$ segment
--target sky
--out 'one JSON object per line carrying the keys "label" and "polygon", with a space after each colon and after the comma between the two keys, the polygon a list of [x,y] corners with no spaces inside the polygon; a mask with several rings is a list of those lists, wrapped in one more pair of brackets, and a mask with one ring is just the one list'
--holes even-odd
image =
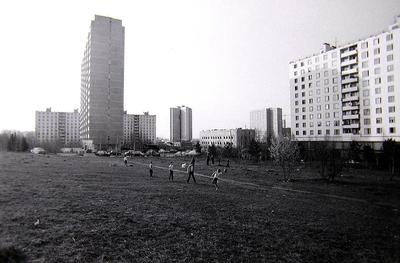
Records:
{"label": "sky", "polygon": [[80,107],[80,88],[81,62],[90,24],[96,14],[121,19],[125,29],[125,87],[124,108],[130,113],[139,114],[146,111],[157,115],[157,137],[169,138],[169,108],[180,105],[191,107],[193,111],[193,137],[198,138],[201,129],[249,127],[250,111],[266,107],[281,107],[285,116],[290,124],[290,103],[288,62],[317,53],[324,42],[335,43],[341,45],[381,32],[394,22],[394,17],[400,14],[400,0],[394,0],[268,0],[260,1],[256,0],[154,1],[91,0],[79,1],[21,1],[15,0],[0,2],[0,27],[1,31],[0,52],[0,130],[34,131],[35,127],[35,110],[42,111],[49,107],[54,111],[72,111]]}

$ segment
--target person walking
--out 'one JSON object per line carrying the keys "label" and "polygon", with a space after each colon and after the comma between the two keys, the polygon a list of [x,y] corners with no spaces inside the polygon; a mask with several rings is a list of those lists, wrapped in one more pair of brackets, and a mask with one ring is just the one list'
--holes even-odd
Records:
{"label": "person walking", "polygon": [[189,183],[191,177],[192,177],[195,184],[196,184],[196,180],[194,176],[194,168],[193,164],[190,164],[187,168],[188,177],[187,179],[187,183]]}
{"label": "person walking", "polygon": [[149,172],[151,178],[153,175],[153,167],[152,160],[149,165]]}
{"label": "person walking", "polygon": [[170,164],[168,168],[169,170],[169,180],[173,181],[173,162],[170,162]]}
{"label": "person walking", "polygon": [[127,168],[128,165],[128,161],[126,155],[124,158],[124,163]]}
{"label": "person walking", "polygon": [[211,162],[214,166],[214,155],[211,155]]}
{"label": "person walking", "polygon": [[228,168],[230,168],[230,160],[228,158],[226,166]]}
{"label": "person walking", "polygon": [[213,173],[212,178],[213,176],[212,183],[213,185],[214,183],[215,189],[215,190],[219,190],[219,187],[218,182],[219,178],[222,174],[221,170],[219,168]]}
{"label": "person walking", "polygon": [[208,154],[207,153],[206,164],[208,167],[209,165],[210,159],[210,155]]}

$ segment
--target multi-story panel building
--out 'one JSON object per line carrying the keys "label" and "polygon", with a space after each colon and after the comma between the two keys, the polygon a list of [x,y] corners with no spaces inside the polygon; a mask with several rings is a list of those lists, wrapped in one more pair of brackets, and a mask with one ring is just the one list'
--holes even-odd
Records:
{"label": "multi-story panel building", "polygon": [[251,141],[255,139],[256,134],[254,129],[244,129],[239,128],[235,129],[218,129],[204,130],[200,132],[200,145],[203,147],[208,147],[212,145],[219,147],[225,147],[226,145],[230,145],[235,148],[241,149],[249,147]]}
{"label": "multi-story panel building", "polygon": [[282,135],[282,108],[264,108],[260,110],[255,110],[250,112],[250,128],[255,129],[256,133],[256,140],[260,142],[266,142],[268,138],[274,137],[278,137]]}
{"label": "multi-story panel building", "polygon": [[192,109],[188,107],[184,106],[179,106],[175,108],[170,108],[170,141],[175,142],[188,141],[192,141]]}
{"label": "multi-story panel building", "polygon": [[94,20],[91,23],[81,68],[81,89],[80,134],[82,142],[85,147],[94,148],[104,148],[118,146],[122,140],[123,132],[123,116],[124,82],[124,28],[121,20],[96,15]]}
{"label": "multi-story panel building", "polygon": [[369,142],[381,142],[389,138],[400,140],[400,111],[399,107],[400,95],[400,17],[397,17],[395,22],[387,31],[337,48],[325,43],[320,53],[289,63],[291,103],[291,116],[292,132],[297,139],[307,141],[319,140],[342,141],[349,141],[353,140]]}
{"label": "multi-story panel building", "polygon": [[43,143],[47,142],[58,143],[64,146],[76,146],[80,144],[79,129],[79,114],[78,110],[74,110],[74,112],[52,112],[50,107],[45,110],[47,111],[36,111],[35,116],[35,135],[37,143]]}
{"label": "multi-story panel building", "polygon": [[123,144],[131,146],[134,148],[144,143],[152,143],[152,144],[156,143],[156,115],[151,115],[147,112],[141,115],[137,114],[127,114],[126,111],[124,115],[123,134]]}

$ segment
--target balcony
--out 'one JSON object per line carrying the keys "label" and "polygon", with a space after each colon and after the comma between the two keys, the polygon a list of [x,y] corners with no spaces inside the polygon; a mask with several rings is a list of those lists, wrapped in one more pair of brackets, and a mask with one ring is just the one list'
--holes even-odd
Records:
{"label": "balcony", "polygon": [[357,74],[358,74],[358,69],[357,67],[353,67],[355,68],[345,70],[341,72],[342,75]]}
{"label": "balcony", "polygon": [[360,127],[359,123],[356,123],[352,124],[343,124],[342,127],[343,129],[347,129],[360,128]]}
{"label": "balcony", "polygon": [[355,92],[358,91],[358,86],[353,86],[355,87],[347,87],[342,89],[342,94],[345,93],[351,92]]}
{"label": "balcony", "polygon": [[359,105],[351,105],[349,106],[342,106],[342,111],[358,110],[359,110]]}
{"label": "balcony", "polygon": [[356,82],[358,82],[358,78],[352,77],[348,78],[346,78],[341,80],[342,85],[351,83]]}
{"label": "balcony", "polygon": [[351,96],[343,98],[342,97],[342,102],[346,102],[353,101],[357,100],[357,101],[359,100],[359,96],[357,95],[353,95],[355,96]]}
{"label": "balcony", "polygon": [[348,115],[343,115],[342,118],[344,120],[355,119],[359,119],[359,114],[350,114]]}
{"label": "balcony", "polygon": [[354,64],[358,64],[358,62],[357,58],[355,58],[350,60],[346,60],[342,62],[341,61],[341,66],[346,66]]}
{"label": "balcony", "polygon": [[343,53],[341,53],[341,58],[347,57],[349,56],[356,55],[357,53],[357,49],[352,49],[354,50],[348,50]]}

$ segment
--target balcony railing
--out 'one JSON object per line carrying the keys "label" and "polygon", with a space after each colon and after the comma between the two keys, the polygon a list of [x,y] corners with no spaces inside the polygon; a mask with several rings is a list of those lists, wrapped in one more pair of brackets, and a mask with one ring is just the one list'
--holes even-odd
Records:
{"label": "balcony railing", "polygon": [[343,53],[341,53],[341,58],[346,57],[357,54],[357,49],[353,49],[355,50],[350,50],[346,51]]}
{"label": "balcony railing", "polygon": [[343,115],[342,118],[344,120],[355,119],[359,119],[359,114],[350,114],[348,115]]}
{"label": "balcony railing", "polygon": [[341,66],[345,66],[355,64],[359,63],[358,62],[357,58],[353,58],[355,59],[346,60],[342,62],[341,61]]}
{"label": "balcony railing", "polygon": [[349,69],[342,71],[342,75],[346,75],[358,73],[358,69],[356,66],[355,68]]}
{"label": "balcony railing", "polygon": [[353,95],[355,96],[351,96],[342,98],[343,103],[344,102],[353,101],[357,100],[357,101],[359,100],[359,96],[357,95]]}
{"label": "balcony railing", "polygon": [[350,78],[346,78],[341,80],[342,85],[355,82],[358,82],[358,78],[352,77]]}

